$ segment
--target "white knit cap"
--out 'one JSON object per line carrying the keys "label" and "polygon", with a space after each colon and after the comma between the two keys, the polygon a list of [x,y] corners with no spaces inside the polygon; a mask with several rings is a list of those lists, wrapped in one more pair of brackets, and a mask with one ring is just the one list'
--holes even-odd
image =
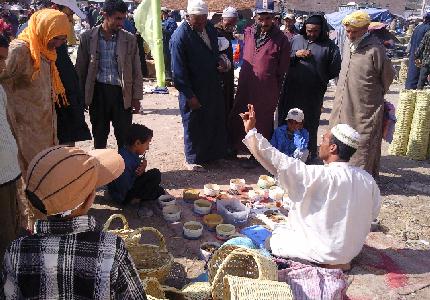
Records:
{"label": "white knit cap", "polygon": [[287,13],[286,15],[285,13],[284,19],[289,19],[294,20],[295,19],[295,15],[291,13]]}
{"label": "white knit cap", "polygon": [[340,141],[345,144],[355,149],[358,149],[359,147],[360,138],[360,134],[354,129],[350,126],[346,124],[338,124],[331,129],[331,133]]}
{"label": "white knit cap", "polygon": [[190,15],[207,15],[209,11],[208,9],[208,5],[203,1],[201,0],[189,0],[187,8],[187,13]]}
{"label": "white knit cap", "polygon": [[304,115],[303,111],[297,108],[292,108],[294,109],[289,110],[286,120],[294,120],[300,123],[301,121],[302,123],[304,119]]}
{"label": "white knit cap", "polygon": [[228,7],[224,9],[222,15],[223,18],[234,18],[238,17],[238,13],[236,9],[233,7]]}

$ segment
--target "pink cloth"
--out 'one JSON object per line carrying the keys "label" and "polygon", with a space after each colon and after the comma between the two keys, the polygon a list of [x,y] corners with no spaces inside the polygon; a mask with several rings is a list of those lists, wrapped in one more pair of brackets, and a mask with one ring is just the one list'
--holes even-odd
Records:
{"label": "pink cloth", "polygon": [[329,300],[340,300],[347,299],[346,292],[348,286],[347,281],[347,276],[339,269],[327,269],[297,262],[281,259],[276,259],[277,264],[288,265],[289,267],[278,271],[278,280],[289,284],[292,290],[295,299],[306,300],[320,299]]}

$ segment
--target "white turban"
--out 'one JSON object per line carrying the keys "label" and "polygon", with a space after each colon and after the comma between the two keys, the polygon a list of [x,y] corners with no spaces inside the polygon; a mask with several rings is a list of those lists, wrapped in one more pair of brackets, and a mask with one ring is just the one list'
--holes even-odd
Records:
{"label": "white turban", "polygon": [[234,18],[238,17],[238,13],[236,9],[233,7],[228,7],[224,9],[222,15],[223,18]]}
{"label": "white turban", "polygon": [[208,5],[203,1],[201,0],[189,0],[187,8],[187,13],[190,15],[207,15],[209,11],[208,9]]}
{"label": "white turban", "polygon": [[346,124],[338,124],[331,129],[331,133],[340,141],[345,144],[355,149],[358,149],[359,147],[360,138],[360,134],[354,129],[350,126]]}
{"label": "white turban", "polygon": [[294,120],[300,123],[301,121],[302,123],[304,119],[304,115],[303,111],[297,108],[292,108],[294,109],[289,110],[286,120]]}

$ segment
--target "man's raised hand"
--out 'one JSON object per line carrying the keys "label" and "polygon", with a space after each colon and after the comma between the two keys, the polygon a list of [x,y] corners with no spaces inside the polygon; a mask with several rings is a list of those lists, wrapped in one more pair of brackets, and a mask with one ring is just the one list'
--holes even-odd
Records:
{"label": "man's raised hand", "polygon": [[251,129],[255,128],[256,122],[256,117],[253,105],[249,104],[248,105],[248,111],[240,114],[241,117],[243,121],[244,125],[245,132],[248,133]]}

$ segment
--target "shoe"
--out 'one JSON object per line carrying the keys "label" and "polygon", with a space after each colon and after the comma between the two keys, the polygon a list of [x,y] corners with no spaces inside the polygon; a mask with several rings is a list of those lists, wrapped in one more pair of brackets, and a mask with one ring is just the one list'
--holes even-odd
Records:
{"label": "shoe", "polygon": [[202,165],[196,164],[188,164],[188,162],[185,166],[187,170],[197,172],[206,172],[206,170]]}

